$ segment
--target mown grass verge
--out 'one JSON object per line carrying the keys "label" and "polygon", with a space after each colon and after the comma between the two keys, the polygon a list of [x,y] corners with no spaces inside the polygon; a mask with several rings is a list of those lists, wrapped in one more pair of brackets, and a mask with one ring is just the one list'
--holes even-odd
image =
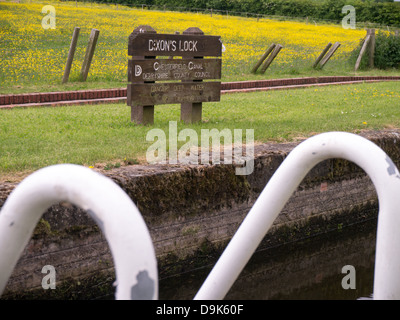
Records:
{"label": "mown grass verge", "polygon": [[220,102],[203,104],[203,122],[190,125],[180,122],[180,109],[178,105],[155,106],[155,121],[153,126],[138,126],[130,121],[130,108],[123,104],[60,107],[54,108],[17,108],[9,110],[0,110],[0,172],[3,178],[11,174],[23,171],[32,171],[42,167],[58,163],[73,163],[107,169],[127,164],[146,163],[146,150],[155,142],[146,140],[147,132],[155,127],[164,130],[168,140],[169,121],[177,121],[178,133],[185,128],[194,129],[201,137],[201,129],[243,129],[253,129],[255,142],[291,141],[321,132],[338,131],[359,132],[364,129],[375,130],[400,126],[400,91],[398,82],[383,82],[377,83],[320,87],[313,87],[304,89],[223,95]]}

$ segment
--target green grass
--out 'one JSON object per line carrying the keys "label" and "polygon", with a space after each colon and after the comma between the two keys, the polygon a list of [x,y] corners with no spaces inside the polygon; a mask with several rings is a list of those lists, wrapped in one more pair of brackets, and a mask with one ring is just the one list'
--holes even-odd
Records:
{"label": "green grass", "polygon": [[203,123],[188,125],[180,122],[180,109],[178,105],[155,106],[155,123],[151,126],[138,126],[130,121],[130,108],[123,104],[119,104],[46,108],[19,108],[8,110],[0,110],[0,172],[3,176],[23,171],[32,171],[42,167],[58,163],[72,163],[109,169],[128,163],[146,163],[145,158],[146,150],[154,142],[145,140],[147,132],[154,128],[161,128],[168,135],[169,121],[178,121],[178,133],[185,128],[193,128],[200,135],[202,129],[244,129],[253,129],[255,140],[259,142],[282,141],[291,141],[301,137],[307,137],[319,132],[338,131],[359,132],[364,129],[376,130],[385,128],[400,127],[400,89],[397,81],[365,84],[318,87],[304,89],[223,95],[219,103],[204,103],[203,108]]}

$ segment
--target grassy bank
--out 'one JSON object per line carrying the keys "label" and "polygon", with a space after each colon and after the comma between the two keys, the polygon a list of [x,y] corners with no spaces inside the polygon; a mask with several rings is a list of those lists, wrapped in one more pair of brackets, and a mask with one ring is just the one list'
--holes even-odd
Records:
{"label": "grassy bank", "polygon": [[244,129],[253,129],[256,142],[279,141],[290,141],[322,132],[335,131],[359,132],[364,129],[380,129],[400,126],[400,90],[397,82],[335,86],[279,91],[223,95],[219,103],[205,103],[203,109],[203,123],[188,125],[180,122],[180,109],[178,105],[155,106],[155,123],[151,126],[138,126],[130,122],[130,108],[123,104],[98,105],[50,108],[21,108],[9,110],[0,110],[0,171],[3,177],[19,171],[29,171],[57,163],[74,163],[106,169],[130,163],[146,163],[145,155],[148,147],[155,142],[146,140],[146,133],[155,127],[164,130],[168,138],[169,121],[178,121],[178,133],[185,128],[192,128],[201,136],[201,129]]}

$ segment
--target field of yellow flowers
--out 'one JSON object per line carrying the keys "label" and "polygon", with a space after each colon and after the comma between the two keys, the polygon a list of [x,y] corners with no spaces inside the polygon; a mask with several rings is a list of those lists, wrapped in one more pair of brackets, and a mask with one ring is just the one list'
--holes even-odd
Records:
{"label": "field of yellow flowers", "polygon": [[[253,65],[271,43],[280,43],[284,48],[271,66],[271,70],[295,70],[306,66],[310,66],[328,42],[340,42],[341,46],[330,62],[330,67],[334,67],[336,63],[345,61],[365,35],[365,30],[346,30],[337,25],[317,25],[313,23],[288,22],[263,19],[245,18],[222,15],[208,15],[200,13],[184,13],[142,10],[122,6],[56,1],[41,3],[30,1],[25,3],[0,2],[0,87],[24,85],[30,83],[60,83],[62,78],[73,30],[76,26],[81,28],[77,49],[70,77],[72,81],[78,79],[90,32],[93,27],[101,31],[93,61],[89,74],[88,81],[126,81],[128,36],[138,25],[150,25],[160,33],[182,32],[189,27],[199,27],[206,34],[220,36],[226,49],[223,55],[223,79],[238,75],[249,74]],[[56,10],[56,29],[44,29],[41,22],[45,14],[41,12],[44,5],[52,5]]]}

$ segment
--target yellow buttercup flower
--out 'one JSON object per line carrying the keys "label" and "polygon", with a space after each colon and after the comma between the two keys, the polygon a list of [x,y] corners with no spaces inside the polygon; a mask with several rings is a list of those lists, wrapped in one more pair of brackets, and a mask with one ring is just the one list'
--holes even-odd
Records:
{"label": "yellow buttercup flower", "polygon": [[341,42],[340,47],[331,60],[346,59],[350,52],[356,48],[361,38],[365,36],[365,30],[344,29],[339,25],[319,25],[290,21],[279,21],[268,19],[245,18],[225,15],[170,12],[135,9],[120,5],[91,4],[81,2],[51,1],[56,10],[56,29],[43,30],[40,19],[46,15],[40,12],[44,4],[0,2],[0,56],[0,86],[28,83],[32,80],[50,83],[60,82],[62,78],[74,27],[78,25],[81,29],[70,78],[78,78],[90,33],[93,27],[101,31],[90,70],[88,79],[103,81],[126,81],[128,55],[127,54],[128,38],[133,29],[141,25],[150,25],[159,33],[167,33],[182,32],[190,27],[198,27],[207,35],[219,35],[226,49],[223,55],[223,75],[248,73],[259,58],[272,43],[281,44],[283,48],[273,63],[281,68],[295,66],[300,63],[312,64],[328,42]]}

